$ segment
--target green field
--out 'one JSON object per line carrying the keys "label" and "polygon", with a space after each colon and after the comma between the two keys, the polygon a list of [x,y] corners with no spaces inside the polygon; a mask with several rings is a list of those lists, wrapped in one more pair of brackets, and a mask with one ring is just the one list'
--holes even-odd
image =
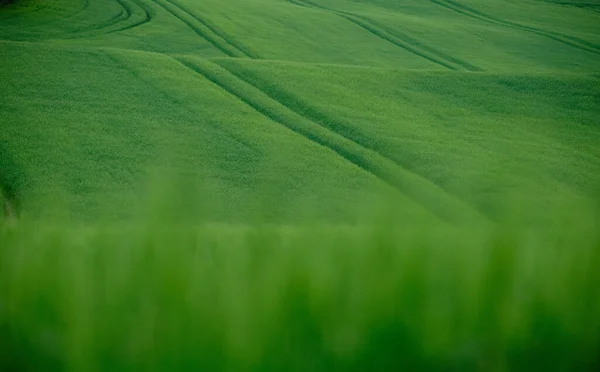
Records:
{"label": "green field", "polygon": [[0,202],[6,211],[0,215],[0,370],[399,370],[544,370],[585,371],[600,368],[600,213],[600,1],[596,0],[17,0],[0,2]]}

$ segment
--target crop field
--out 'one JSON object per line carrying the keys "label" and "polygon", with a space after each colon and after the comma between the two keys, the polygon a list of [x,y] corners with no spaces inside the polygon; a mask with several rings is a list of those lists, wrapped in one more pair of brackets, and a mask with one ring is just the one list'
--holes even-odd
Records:
{"label": "crop field", "polygon": [[596,371],[600,365],[600,0],[0,0],[0,223],[0,371],[122,371],[126,370],[293,371]]}

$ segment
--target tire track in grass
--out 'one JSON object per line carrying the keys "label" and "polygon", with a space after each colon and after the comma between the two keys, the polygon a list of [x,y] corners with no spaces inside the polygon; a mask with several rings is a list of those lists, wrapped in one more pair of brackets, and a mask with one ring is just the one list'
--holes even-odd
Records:
{"label": "tire track in grass", "polygon": [[428,0],[438,5],[471,18],[493,24],[515,29],[528,32],[551,39],[581,50],[600,55],[600,47],[595,44],[579,38],[572,36],[531,26],[524,25],[519,23],[505,20],[482,12],[453,0]]}
{"label": "tire track in grass", "polygon": [[355,17],[362,19],[398,38],[413,46],[420,48],[424,52],[442,59],[457,66],[457,69],[463,69],[469,71],[483,71],[483,69],[472,64],[466,61],[447,54],[422,43],[408,35],[397,30],[391,29],[373,20],[365,18],[361,16],[355,15]]}
{"label": "tire track in grass", "polygon": [[401,167],[380,154],[357,143],[329,129],[294,111],[255,86],[241,79],[222,67],[206,60],[194,59],[184,56],[172,57],[187,68],[205,78],[274,122],[329,150],[398,190],[414,201],[419,204],[444,221],[454,224],[471,224],[489,220],[454,196],[446,192],[431,182]]}
{"label": "tire track in grass", "polygon": [[[133,68],[132,68],[120,59],[122,55],[115,51],[104,50],[104,51],[98,53],[97,56],[104,56],[115,64],[120,69],[124,70],[135,79],[145,84],[162,96],[165,100],[178,109],[186,113],[191,117],[198,117],[198,113],[189,108],[176,98],[158,87]],[[214,129],[224,134],[247,150],[255,154],[260,154],[260,150],[256,148],[238,135],[225,127],[217,125],[210,121],[205,121],[205,123]],[[155,55],[172,60],[168,55],[156,53]]]}
{"label": "tire track in grass", "polygon": [[203,25],[214,34],[226,41],[230,45],[249,58],[257,59],[258,57],[253,52],[249,51],[246,47],[229,37],[226,33],[219,29],[204,18],[190,11],[182,5],[179,1],[173,0],[165,0],[173,4],[188,14],[193,18]]}
{"label": "tire track in grass", "polygon": [[455,57],[450,56],[431,47],[427,46],[415,39],[403,33],[388,28],[368,18],[354,14],[329,8],[319,5],[307,0],[286,0],[289,2],[299,6],[318,9],[332,13],[347,20],[360,27],[377,37],[393,44],[429,61],[447,68],[453,70],[482,71],[482,69]]}
{"label": "tire track in grass", "polygon": [[[313,122],[332,131],[341,136],[375,153],[393,163],[399,168],[415,174],[420,177],[430,182],[440,189],[460,200],[461,198],[430,179],[426,175],[419,172],[409,165],[404,164],[398,160],[381,152],[373,141],[373,139],[358,129],[350,126],[325,114],[321,111],[316,109],[310,105],[303,102],[292,95],[272,84],[267,83],[258,76],[246,70],[237,70],[217,60],[213,61],[239,79],[254,87],[272,99],[299,115],[304,117]],[[469,203],[463,200],[467,205]],[[475,206],[470,207],[477,209]]]}
{"label": "tire track in grass", "polygon": [[[114,0],[121,6],[122,10],[119,15],[101,23],[71,31],[65,34],[49,35],[41,38],[36,36],[14,39],[16,41],[40,40],[49,39],[65,40],[90,37],[109,34],[130,29],[141,25],[150,22],[153,18],[149,9],[137,0]],[[131,22],[126,22],[134,17],[138,19]],[[142,12],[133,9],[136,7]]]}
{"label": "tire track in grass", "polygon": [[88,26],[84,26],[78,29],[71,31],[71,33],[75,34],[88,32],[94,30],[100,30],[111,26],[127,20],[131,18],[131,14],[123,4],[123,0],[115,0],[119,5],[121,9],[119,14],[106,21],[94,25]]}
{"label": "tire track in grass", "polygon": [[257,58],[253,55],[247,54],[247,52],[239,49],[228,40],[214,31],[198,18],[175,3],[168,0],[151,0],[185,24],[199,36],[209,42],[209,43],[229,57],[242,58]]}
{"label": "tire track in grass", "polygon": [[[136,6],[140,9],[142,13],[142,17],[138,20],[134,22],[127,25],[122,26],[104,33],[105,34],[123,31],[142,25],[151,21],[153,17],[150,9],[138,0],[129,0]],[[135,13],[132,7],[128,4],[126,0],[115,0],[120,3],[128,14],[132,17]]]}
{"label": "tire track in grass", "polygon": [[[142,25],[151,21],[153,17],[150,9],[137,0],[115,0],[123,9],[123,13],[125,13],[125,17],[121,21],[99,27],[92,28],[72,36],[74,38],[87,37],[91,36],[104,35],[121,31],[124,31]],[[122,25],[118,25],[130,19],[140,12],[134,10],[134,6],[141,10],[141,17],[133,22]],[[111,27],[116,26],[118,27]]]}
{"label": "tire track in grass", "polygon": [[[570,5],[595,13],[600,13],[600,4],[584,3],[572,3],[568,5]],[[562,3],[566,5],[568,3]]]}

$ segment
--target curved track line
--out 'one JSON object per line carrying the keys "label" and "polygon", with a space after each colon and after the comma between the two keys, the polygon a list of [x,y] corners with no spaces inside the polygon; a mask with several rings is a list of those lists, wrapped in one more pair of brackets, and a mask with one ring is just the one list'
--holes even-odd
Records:
{"label": "curved track line", "polygon": [[422,53],[427,53],[433,56],[437,56],[437,59],[445,60],[448,63],[452,63],[457,66],[469,71],[484,71],[483,69],[463,60],[440,51],[420,42],[408,35],[397,30],[389,28],[371,19],[368,19],[361,16],[355,15],[356,18],[361,18],[385,31],[408,44],[420,49]]}
{"label": "curved track line", "polygon": [[[152,15],[149,8],[144,5],[138,0],[129,0],[133,3],[143,12],[143,18],[130,24],[119,27],[115,29],[111,29],[103,34],[107,34],[126,30],[142,25],[151,21],[152,19]],[[128,5],[124,0],[117,0],[123,7],[130,16],[134,15],[133,8]]]}
{"label": "curved track line", "polygon": [[253,58],[243,51],[238,49],[222,37],[214,32],[202,22],[190,13],[169,0],[151,0],[185,24],[199,36],[229,57]]}
{"label": "curved track line", "polygon": [[196,14],[190,11],[175,0],[165,0],[176,6],[189,15],[204,26],[214,34],[221,38],[230,45],[246,56],[254,59],[258,58],[254,53],[250,51],[242,45],[238,43],[230,37],[226,35],[223,31],[219,30],[218,28]]}
{"label": "curved track line", "polygon": [[509,21],[484,13],[465,5],[459,3],[453,0],[428,0],[438,5],[463,15],[489,23],[520,30],[532,33],[560,42],[564,44],[581,50],[600,55],[600,48],[599,46],[587,41],[576,37],[521,24],[516,22]]}
{"label": "curved track line", "polygon": [[379,156],[394,164],[399,168],[415,174],[420,177],[430,182],[440,189],[458,199],[461,198],[447,190],[429,178],[425,175],[418,172],[412,167],[408,166],[393,158],[381,152],[373,142],[371,138],[360,131],[332,118],[328,115],[303,102],[272,84],[267,83],[259,77],[255,75],[242,74],[241,72],[217,62],[218,65],[239,79],[254,87],[262,93],[291,111],[305,118],[366,149],[375,153]]}
{"label": "curved track line", "polygon": [[205,60],[190,61],[184,57],[178,57],[177,61],[194,72],[202,76],[250,107],[271,120],[317,144],[335,153],[356,166],[398,190],[428,210],[442,220],[452,223],[472,223],[483,218],[480,214],[461,201],[427,180],[398,166],[379,154],[326,128],[299,114],[268,95],[255,86],[246,82],[217,65]]}
{"label": "curved track line", "polygon": [[[166,101],[180,109],[186,112],[192,117],[198,117],[198,113],[181,104],[179,100],[160,89],[146,79],[141,74],[113,55],[108,51],[104,51],[103,54],[106,57],[137,80],[141,81],[163,96]],[[260,151],[243,139],[238,136],[233,132],[223,126],[217,125],[210,121],[203,122],[209,125],[213,128],[223,133],[234,141],[241,145],[254,154],[259,154]],[[156,55],[174,60],[174,59],[164,54],[156,53]]]}
{"label": "curved track line", "polygon": [[587,10],[594,13],[600,13],[600,4],[596,4],[578,3],[573,3],[569,5],[571,5],[582,9]]}
{"label": "curved track line", "polygon": [[483,71],[483,70],[467,62],[454,57],[449,56],[428,46],[407,35],[383,26],[372,20],[362,16],[325,7],[311,2],[307,0],[286,0],[289,2],[300,6],[318,9],[330,12],[351,22],[367,31],[377,37],[395,45],[429,61],[447,68],[453,70]]}
{"label": "curved track line", "polygon": [[[65,34],[53,34],[44,37],[36,36],[24,37],[13,39],[17,41],[42,40],[54,39],[61,40],[76,39],[109,34],[133,28],[149,22],[153,19],[149,9],[137,0],[114,0],[119,4],[122,9],[121,13],[115,17],[104,22],[64,33]],[[131,22],[127,22],[139,12],[132,7],[133,3],[144,13],[141,19]]]}
{"label": "curved track line", "polygon": [[127,11],[127,10],[122,4],[121,0],[114,0],[119,4],[121,8],[121,12],[114,17],[106,21],[94,25],[88,26],[84,26],[79,29],[74,30],[69,33],[83,33],[95,30],[100,30],[111,26],[118,23],[126,20],[131,17],[131,13]]}
{"label": "curved track line", "polygon": [[[72,36],[72,38],[77,38],[91,36],[104,35],[127,30],[142,25],[151,21],[153,19],[149,9],[137,0],[128,0],[141,10],[143,14],[142,18],[131,23],[125,22],[132,18],[137,13],[130,4],[127,3],[126,0],[115,0],[123,8],[123,12],[127,15],[120,22],[116,22],[105,26],[92,28]],[[121,25],[121,23],[126,23],[125,25]]]}

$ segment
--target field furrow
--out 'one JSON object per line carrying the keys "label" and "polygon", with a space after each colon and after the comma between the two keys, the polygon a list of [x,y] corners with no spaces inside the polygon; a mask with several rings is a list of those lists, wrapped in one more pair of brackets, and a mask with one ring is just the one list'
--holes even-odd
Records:
{"label": "field furrow", "polygon": [[[142,25],[151,21],[152,16],[149,8],[139,0],[110,0],[119,6],[119,11],[102,22],[98,22],[93,18],[88,17],[85,23],[79,26],[73,27],[69,26],[69,21],[74,17],[85,19],[86,13],[92,13],[96,10],[90,7],[89,2],[80,11],[60,20],[55,20],[51,23],[60,23],[62,27],[53,32],[45,33],[32,32],[31,35],[19,36],[11,39],[17,41],[56,40],[83,39],[96,36],[107,35],[113,33],[127,30]],[[29,27],[39,28],[41,25],[33,25]]]}
{"label": "field furrow", "polygon": [[290,2],[297,5],[319,9],[333,13],[351,22],[367,31],[373,35],[434,63],[452,70],[461,70],[480,71],[481,69],[467,62],[446,55],[430,47],[425,46],[413,38],[395,31],[391,31],[380,25],[365,17],[342,11],[331,9],[306,0],[287,0]]}
{"label": "field furrow", "polygon": [[600,365],[600,139],[600,0],[0,0],[0,371],[308,371],[416,371],[593,371]]}
{"label": "field furrow", "polygon": [[[107,50],[106,52],[102,53],[117,65],[116,66],[125,70],[136,80],[142,83],[148,84],[154,90],[167,102],[175,106],[179,109],[192,117],[196,116],[198,114],[181,103],[174,97],[163,90],[146,81],[145,77],[141,74],[137,72]],[[234,131],[229,130],[226,126],[213,126],[213,128],[222,132],[242,148],[256,154],[260,151],[251,144],[245,140]]]}
{"label": "field furrow", "polygon": [[218,29],[215,25],[211,24],[208,20],[201,17],[196,13],[191,12],[186,8],[179,2],[175,0],[166,0],[179,8],[192,17],[196,20],[211,32],[211,33],[224,40],[227,44],[236,49],[247,57],[250,58],[258,58],[255,53],[250,51],[244,46],[234,40],[234,39],[227,35],[222,31]]}
{"label": "field furrow", "polygon": [[144,4],[138,0],[116,0],[123,9],[122,16],[112,21],[94,26],[84,30],[78,30],[70,33],[63,38],[82,38],[108,34],[116,32],[125,31],[140,26],[149,22],[152,20],[152,15],[149,8]]}
{"label": "field furrow", "polygon": [[234,45],[228,40],[222,36],[215,33],[213,28],[209,27],[206,23],[174,2],[169,0],[152,0],[157,4],[185,24],[191,29],[200,37],[211,43],[214,47],[231,57],[247,57],[254,58],[247,54],[247,52],[240,50],[238,46]]}
{"label": "field furrow", "polygon": [[92,30],[97,30],[106,28],[118,23],[128,20],[132,15],[131,9],[127,5],[124,0],[114,0],[119,4],[122,9],[118,14],[111,18],[103,22],[96,24],[88,26],[83,26],[79,28],[73,30],[70,32],[74,34],[81,33]]}
{"label": "field furrow", "polygon": [[[267,82],[251,72],[243,68],[237,68],[230,64],[218,62],[225,62],[222,60],[215,60],[215,62],[234,76],[257,89],[262,93],[285,107],[291,111],[308,120],[325,128],[358,146],[374,153],[384,161],[395,164],[400,169],[411,172],[434,184],[436,183],[427,177],[427,174],[418,171],[415,167],[410,164],[400,162],[403,158],[407,159],[410,156],[400,156],[397,154],[403,152],[399,149],[396,150],[394,156],[390,156],[386,150],[382,150],[378,138],[368,135],[361,128],[333,117],[304,102],[278,87]],[[435,185],[446,192],[456,197],[458,197],[439,185]]]}
{"label": "field furrow", "polygon": [[439,217],[448,222],[459,221],[463,223],[473,223],[479,214],[463,203],[428,181],[399,167],[391,161],[378,153],[359,144],[299,114],[255,86],[210,62],[186,57],[177,57],[177,60],[192,70],[200,74],[270,119],[275,122],[280,124],[314,142],[329,149],[350,162],[383,180],[426,208]]}
{"label": "field furrow", "polygon": [[581,50],[596,54],[600,54],[600,47],[597,45],[588,41],[576,37],[521,24],[514,22],[505,20],[479,11],[468,6],[464,5],[459,2],[451,0],[430,0],[431,2],[463,15],[486,22],[516,29],[536,34],[562,43]]}
{"label": "field furrow", "polygon": [[561,3],[559,2],[555,4],[557,4],[568,5],[576,7],[587,10],[591,12],[600,13],[600,4],[596,3],[577,3],[579,2],[571,3]]}

